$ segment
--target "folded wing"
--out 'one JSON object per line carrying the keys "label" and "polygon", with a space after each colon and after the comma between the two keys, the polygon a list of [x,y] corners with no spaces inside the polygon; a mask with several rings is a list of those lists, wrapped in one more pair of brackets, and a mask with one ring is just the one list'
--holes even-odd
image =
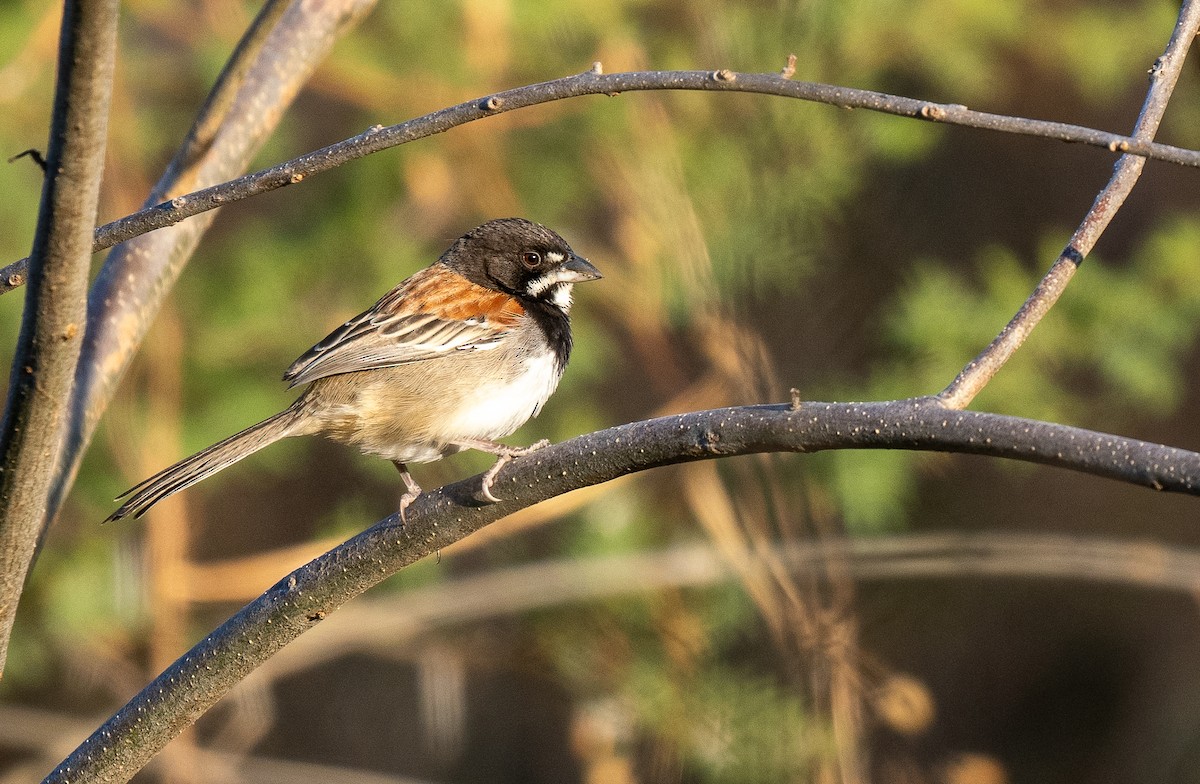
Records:
{"label": "folded wing", "polygon": [[296,360],[282,377],[294,386],[328,376],[394,366],[431,359],[459,351],[474,351],[492,349],[516,326],[525,311],[512,296],[471,283],[444,266],[434,265],[407,279],[379,300],[373,307],[342,325]]}

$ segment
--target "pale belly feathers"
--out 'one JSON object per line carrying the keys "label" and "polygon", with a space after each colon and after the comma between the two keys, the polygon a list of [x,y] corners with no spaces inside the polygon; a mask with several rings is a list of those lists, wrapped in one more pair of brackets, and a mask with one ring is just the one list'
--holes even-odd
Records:
{"label": "pale belly feathers", "polygon": [[557,386],[562,373],[552,353],[525,358],[523,371],[510,377],[489,379],[466,391],[451,391],[453,402],[445,396],[454,386],[452,378],[465,368],[447,365],[445,373],[416,388],[405,384],[407,373],[401,369],[391,378],[377,372],[372,385],[350,384],[342,376],[317,380],[311,392],[320,397],[321,422],[313,431],[381,457],[403,463],[431,462],[462,450],[462,441],[492,441],[510,435],[539,411]]}
{"label": "pale belly feathers", "polygon": [[525,372],[506,383],[490,383],[481,385],[468,404],[461,407],[458,414],[444,420],[444,433],[458,439],[494,440],[511,434],[529,419],[539,413],[543,405],[557,387],[561,374],[552,353],[527,360]]}

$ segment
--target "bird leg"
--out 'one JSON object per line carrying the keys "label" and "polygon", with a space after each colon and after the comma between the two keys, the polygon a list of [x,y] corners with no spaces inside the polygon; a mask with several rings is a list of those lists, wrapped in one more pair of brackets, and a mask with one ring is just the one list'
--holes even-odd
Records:
{"label": "bird leg", "polygon": [[549,445],[550,441],[543,439],[527,447],[514,447],[494,442],[483,440],[467,440],[455,442],[457,446],[483,451],[498,457],[497,461],[483,476],[481,484],[481,497],[490,503],[499,503],[501,499],[494,496],[491,491],[491,487],[500,470],[508,463],[515,458],[525,456],[537,450]]}
{"label": "bird leg", "polygon": [[399,513],[402,524],[406,523],[405,514],[405,510],[423,491],[408,471],[406,466],[403,462],[397,461],[392,461],[399,472],[406,486],[407,490],[401,497],[399,503]]}

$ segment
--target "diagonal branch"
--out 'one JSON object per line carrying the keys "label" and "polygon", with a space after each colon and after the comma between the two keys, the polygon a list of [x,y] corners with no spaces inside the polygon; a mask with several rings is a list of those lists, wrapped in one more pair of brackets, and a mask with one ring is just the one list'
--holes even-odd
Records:
{"label": "diagonal branch", "polygon": [[[986,349],[970,362],[938,397],[945,407],[956,409],[965,408],[1008,360],[1059,298],[1083,260],[1093,248],[1136,184],[1144,167],[1147,158],[1128,153],[1117,160],[1111,179],[1101,191],[1064,250],[1017,313]],[[1200,29],[1200,1],[1184,0],[1176,25],[1165,51],[1149,71],[1150,86],[1132,136],[1138,143],[1148,143],[1154,138],[1180,74],[1190,45]]]}
{"label": "diagonal branch", "polygon": [[751,562],[733,561],[709,542],[681,544],[655,551],[545,560],[453,579],[345,607],[330,619],[323,634],[301,637],[259,668],[253,677],[274,682],[357,651],[396,651],[432,631],[541,610],[677,588],[701,587],[728,581],[742,571],[763,572],[767,563],[782,564],[788,572],[807,573],[831,561],[843,564],[856,581],[993,578],[1052,580],[1115,585],[1194,596],[1200,587],[1200,551],[1149,541],[1125,541],[1067,534],[987,532],[933,532],[786,542],[756,551]]}
{"label": "diagonal branch", "polygon": [[[325,634],[302,636],[254,673],[257,688],[348,654],[365,651],[405,656],[416,639],[435,631],[526,613],[680,588],[698,588],[723,583],[736,577],[735,565],[708,543],[687,543],[655,551],[547,560],[468,576],[345,607],[327,620]],[[945,533],[939,532],[786,543],[768,549],[768,557],[792,572],[805,574],[832,560],[844,565],[858,581],[1017,579],[1119,585],[1147,591],[1176,592],[1193,598],[1200,587],[1200,552],[1161,543],[1035,533]],[[58,759],[64,752],[63,739],[84,736],[95,721],[10,704],[0,707],[0,742],[7,747],[35,751],[40,759]],[[397,784],[396,778],[356,776],[347,769],[305,765],[291,770],[298,763],[241,756],[228,760],[210,746],[191,749],[201,767],[237,762],[243,780]],[[275,775],[254,776],[256,767],[283,766]],[[762,559],[746,568],[763,569]],[[146,770],[156,770],[153,759]]]}
{"label": "diagonal branch", "polygon": [[[294,0],[273,0],[265,5],[231,57],[183,145],[149,197],[151,202],[227,179],[244,170],[276,126],[288,106],[336,40],[373,8],[376,0],[344,0],[315,4]],[[57,477],[44,523],[47,527],[67,494],[94,430],[118,383],[171,288],[216,214],[211,212],[199,220],[126,243],[109,256],[94,283],[89,300],[88,326],[77,370],[63,465]]]}
{"label": "diagonal branch", "polygon": [[404,526],[393,515],[287,576],[185,654],[92,735],[44,781],[51,782],[123,781],[129,778],[159,750],[250,672],[337,608],[404,567],[517,510],[567,492],[654,467],[706,459],[773,451],[812,452],[830,449],[881,448],[942,451],[989,455],[1059,466],[1158,489],[1200,495],[1200,454],[1056,424],[978,412],[948,411],[929,398],[876,403],[773,405],[721,409],[678,415],[611,428],[548,447],[506,465],[493,489],[505,501],[483,506],[474,495],[479,486],[478,477],[422,494],[408,509]]}
{"label": "diagonal branch", "polygon": [[47,156],[46,175],[32,251],[31,274],[0,439],[0,675],[4,669],[10,633],[27,572],[35,552],[68,417],[67,405],[84,332],[87,283],[106,140],[115,54],[118,2],[66,2],[58,55],[58,72]]}
{"label": "diagonal branch", "polygon": [[[904,117],[1083,144],[1192,167],[1200,167],[1200,152],[1059,122],[1028,119],[975,111],[958,104],[942,104],[872,91],[791,80],[779,74],[743,73],[728,71],[670,71],[603,74],[596,70],[537,84],[520,87],[458,104],[396,125],[372,127],[361,134],[244,177],[173,198],[98,228],[94,250],[101,250],[239,200],[298,183],[311,176],[380,151],[443,132],[500,113],[579,96],[655,90],[683,90],[750,93],[779,96],[849,108],[860,108]],[[20,260],[0,269],[0,295],[24,284],[26,260]]]}

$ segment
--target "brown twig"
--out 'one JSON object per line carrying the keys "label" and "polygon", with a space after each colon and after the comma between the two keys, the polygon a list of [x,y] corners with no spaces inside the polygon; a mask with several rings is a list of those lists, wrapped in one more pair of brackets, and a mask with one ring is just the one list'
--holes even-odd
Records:
{"label": "brown twig", "polygon": [[[1126,153],[1116,162],[1112,177],[1098,195],[1064,250],[1017,313],[985,350],[972,360],[937,397],[947,408],[961,409],[966,407],[1016,351],[1061,295],[1080,265],[1123,204],[1140,177],[1147,158]],[[1181,71],[1190,45],[1200,29],[1200,2],[1184,0],[1177,22],[1165,51],[1149,71],[1150,87],[1131,138],[1147,144],[1154,138]],[[1118,144],[1114,149],[1124,151],[1128,148]]]}
{"label": "brown twig", "polygon": [[879,403],[838,404],[809,402],[797,411],[787,404],[720,409],[666,417],[604,430],[544,448],[506,465],[493,488],[503,501],[481,507],[476,498],[479,476],[424,493],[406,510],[406,524],[391,516],[284,578],[185,654],[99,729],[45,779],[45,783],[125,780],[252,670],[345,603],[397,571],[508,514],[566,492],[658,466],[768,451],[808,452],[844,448],[924,449],[990,455],[1060,466],[1158,489],[1200,495],[1200,454],[1061,425],[979,412],[949,411],[927,398]]}
{"label": "brown twig", "polygon": [[118,2],[68,2],[64,7],[53,115],[47,154],[49,173],[45,180],[31,257],[30,279],[0,439],[0,675],[4,668],[10,635],[23,584],[39,540],[55,470],[60,463],[73,376],[83,337],[91,247],[104,158],[115,55]]}
{"label": "brown twig", "polygon": [[[1192,167],[1200,167],[1200,152],[1069,124],[999,115],[971,110],[962,105],[937,103],[865,90],[792,80],[780,74],[737,73],[729,70],[641,72],[604,74],[594,67],[583,73],[485,96],[392,126],[375,126],[354,137],[238,179],[175,197],[98,228],[94,248],[98,251],[239,200],[298,183],[314,175],[377,152],[446,131],[469,122],[534,105],[586,95],[609,95],[648,90],[685,90],[743,92],[792,98],[848,108],[858,108],[935,122],[1079,143]],[[20,260],[0,269],[0,295],[20,285],[26,260]]]}

